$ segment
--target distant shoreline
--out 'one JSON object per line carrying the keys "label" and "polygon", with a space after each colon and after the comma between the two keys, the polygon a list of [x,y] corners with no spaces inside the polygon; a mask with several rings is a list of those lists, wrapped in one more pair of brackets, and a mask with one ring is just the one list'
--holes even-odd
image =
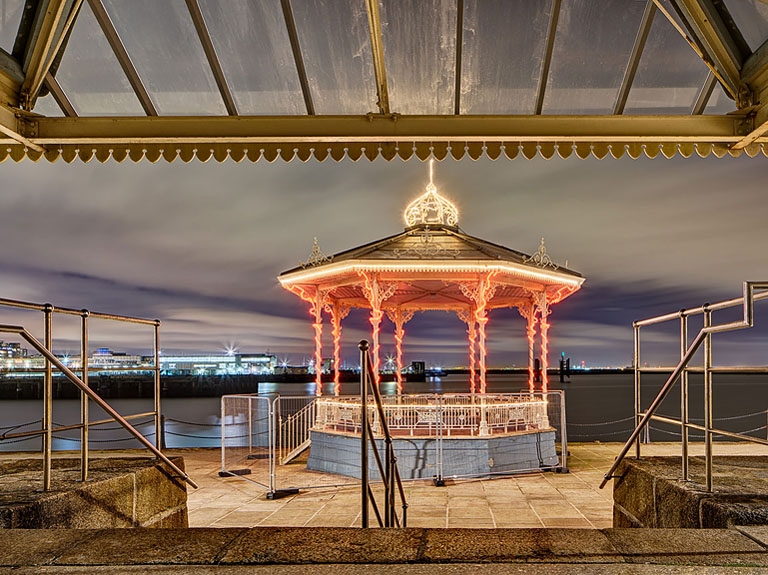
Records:
{"label": "distant shoreline", "polygon": [[[314,375],[306,373],[289,373],[285,374],[241,375],[161,375],[162,397],[173,398],[217,397],[224,395],[258,393],[261,383],[292,384],[310,384],[314,382]],[[106,399],[131,399],[152,398],[154,390],[154,381],[152,375],[122,374],[100,374],[94,373],[89,376],[89,386]],[[31,377],[20,378],[0,376],[0,400],[30,400],[43,399],[43,374],[37,374]],[[78,390],[61,375],[54,373],[53,386],[53,399],[77,399],[80,395]],[[579,373],[602,374],[612,374],[633,373],[629,367],[614,369],[572,370],[572,377],[578,377]],[[527,368],[488,369],[488,375],[527,375]],[[352,383],[358,381],[358,372],[346,371],[342,373],[342,383]],[[469,375],[468,369],[445,369],[446,376]],[[408,375],[407,381],[425,381],[424,377]],[[394,374],[382,374],[382,381],[394,381]],[[559,377],[558,369],[549,369],[550,379]],[[328,384],[333,381],[332,374],[324,374],[323,381]]]}

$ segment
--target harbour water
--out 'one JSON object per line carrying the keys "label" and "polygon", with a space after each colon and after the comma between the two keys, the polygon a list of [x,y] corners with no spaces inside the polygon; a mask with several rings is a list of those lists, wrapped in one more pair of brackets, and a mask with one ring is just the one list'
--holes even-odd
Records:
{"label": "harbour water", "polygon": [[[624,441],[631,432],[634,396],[633,375],[629,373],[596,373],[586,371],[574,373],[569,382],[560,384],[554,376],[549,387],[565,391],[567,434],[569,441]],[[768,436],[768,375],[718,374],[714,376],[715,426],[730,431],[746,432],[762,437]],[[220,446],[220,416],[221,402],[219,398],[169,398],[162,401],[162,411],[166,421],[165,434],[167,448]],[[0,435],[39,428],[42,414],[42,402],[38,400],[0,400]],[[91,449],[120,449],[140,447],[116,422],[91,428]],[[467,376],[452,375],[417,383],[406,383],[405,393],[467,393]],[[489,375],[488,392],[503,393],[524,391],[527,387],[525,375]],[[79,400],[56,400],[53,404],[53,420],[58,425],[67,425],[79,422]],[[260,383],[259,394],[279,394],[283,396],[300,396],[314,394],[314,384],[284,384]],[[691,375],[690,392],[690,419],[699,423],[703,417],[703,388],[701,376]],[[121,414],[141,413],[152,410],[152,399],[119,399],[109,401]],[[662,374],[642,375],[642,407],[647,407],[666,378]],[[79,449],[78,430],[54,433],[53,449],[58,450]],[[27,451],[40,449],[40,438],[0,441],[0,451]],[[651,429],[651,441],[670,441],[679,437],[679,431],[670,425],[654,422]],[[679,386],[676,386],[662,406],[660,414],[675,416],[679,413]],[[151,416],[133,421],[136,427],[150,437],[154,437],[154,426]],[[91,420],[103,419],[106,415],[93,404],[90,411]],[[342,393],[352,395],[358,392],[357,386],[351,383],[342,385]],[[382,383],[382,392],[395,393],[395,383]],[[698,437],[696,432],[691,432],[692,441]],[[326,393],[332,392],[332,385],[327,385]]]}

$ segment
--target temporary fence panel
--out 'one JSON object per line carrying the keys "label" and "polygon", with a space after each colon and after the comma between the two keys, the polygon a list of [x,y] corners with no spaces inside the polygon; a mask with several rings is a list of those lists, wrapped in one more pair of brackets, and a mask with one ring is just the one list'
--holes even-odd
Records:
{"label": "temporary fence panel", "polygon": [[270,397],[247,395],[226,395],[221,397],[221,442],[222,474],[237,475],[270,489],[272,485],[272,463],[274,459],[273,448],[272,401]]}
{"label": "temporary fence panel", "polygon": [[[539,470],[562,470],[567,468],[567,447],[564,394],[561,390],[543,394],[442,394],[385,396],[383,410],[389,426],[402,480],[458,478],[498,475]],[[239,475],[263,485],[272,493],[289,490],[357,484],[360,473],[360,397],[350,396],[317,398],[313,396],[267,398],[243,395],[222,397],[222,472]],[[375,439],[381,443],[379,414],[370,402],[368,411]],[[370,478],[379,479],[374,458],[369,456]]]}
{"label": "temporary fence panel", "polygon": [[[326,431],[322,423],[328,419],[328,400],[332,406],[336,404],[333,400],[346,401],[346,397],[325,398],[319,403],[316,396],[296,396],[292,397],[280,396],[273,401],[274,448],[273,464],[274,482],[271,490],[276,493],[301,489],[336,486],[359,483],[356,477],[317,470],[310,459],[310,449],[314,431]],[[348,422],[355,430],[357,442],[354,446],[358,448],[357,455],[348,457],[348,461],[359,468],[359,422],[360,416],[358,397],[356,413],[336,413],[345,426]],[[323,440],[315,435],[315,453],[322,448]],[[345,446],[331,445],[328,449],[343,452]]]}

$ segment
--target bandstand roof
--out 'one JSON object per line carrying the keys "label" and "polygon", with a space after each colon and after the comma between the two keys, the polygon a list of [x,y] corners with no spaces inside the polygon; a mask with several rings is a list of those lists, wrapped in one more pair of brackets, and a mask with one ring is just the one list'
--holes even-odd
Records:
{"label": "bandstand roof", "polygon": [[104,160],[250,160],[350,158],[471,157],[596,156],[768,154],[768,2],[762,0],[307,0],[0,0],[0,159]]}
{"label": "bandstand roof", "polygon": [[[410,225],[401,233],[329,256],[323,255],[316,241],[311,257],[300,266],[282,273],[279,277],[282,286],[297,293],[313,294],[324,289],[332,298],[351,307],[365,308],[370,306],[366,290],[366,280],[375,275],[388,291],[384,307],[417,310],[452,310],[469,308],[473,303],[466,287],[487,276],[495,287],[487,308],[526,306],[534,293],[546,293],[549,303],[556,303],[578,290],[585,279],[581,274],[554,263],[546,252],[543,239],[537,254],[529,255],[465,234],[458,226],[458,214],[452,204],[437,194],[434,184],[430,183],[425,194],[406,209],[406,220]],[[445,203],[447,213],[437,212],[436,204]],[[415,205],[415,214],[409,221],[409,210]],[[445,220],[452,221],[457,225],[447,224]]]}

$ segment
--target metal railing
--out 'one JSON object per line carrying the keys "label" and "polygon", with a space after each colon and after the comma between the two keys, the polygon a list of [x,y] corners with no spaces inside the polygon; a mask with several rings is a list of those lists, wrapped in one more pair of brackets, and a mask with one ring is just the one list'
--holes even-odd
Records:
{"label": "metal railing", "polygon": [[[373,509],[380,527],[407,527],[407,504],[403,487],[398,468],[391,435],[384,410],[382,399],[370,361],[369,344],[365,339],[359,343],[360,354],[361,374],[360,386],[361,390],[361,406],[360,410],[361,424],[361,520],[363,528],[369,528],[369,506]],[[384,483],[384,521],[379,512],[371,485],[368,479],[368,446],[370,442],[379,473]],[[385,455],[383,464],[378,451],[368,409],[368,389],[371,389],[378,418],[385,445]],[[402,511],[402,520],[398,517],[395,502],[396,488],[399,494]]]}
{"label": "metal railing", "polygon": [[[51,490],[52,448],[53,432],[80,429],[80,453],[81,481],[87,481],[89,464],[89,433],[90,427],[117,422],[189,484],[196,488],[196,484],[160,451],[162,446],[160,392],[159,333],[160,321],[65,308],[57,308],[50,304],[39,304],[0,298],[0,306],[44,312],[44,342],[39,341],[23,327],[12,325],[0,325],[0,333],[12,333],[21,337],[46,359],[43,374],[43,406],[42,429],[2,434],[0,440],[15,439],[38,436],[42,436],[43,472],[43,491]],[[152,371],[154,376],[154,407],[153,411],[122,416],[88,386],[89,365],[87,360],[89,353],[89,319],[96,319],[153,326],[154,362],[152,367],[135,368],[144,371]],[[53,339],[52,318],[54,313],[80,317],[81,368],[80,377],[53,354]],[[52,415],[53,385],[53,370],[54,365],[81,393],[80,424],[53,427]],[[152,445],[147,438],[131,425],[128,420],[153,416],[156,431],[155,436],[156,445]],[[89,421],[89,400],[93,401],[111,417],[97,421]]]}
{"label": "metal railing", "polygon": [[[689,452],[688,431],[692,429],[702,431],[704,436],[706,490],[712,492],[713,435],[718,435],[766,445],[768,440],[715,428],[713,426],[712,374],[717,371],[731,371],[765,373],[766,368],[717,368],[712,361],[712,334],[751,328],[754,324],[754,302],[768,298],[768,292],[755,294],[756,290],[768,290],[768,282],[743,282],[742,297],[647,319],[634,323],[635,409],[636,426],[609,470],[604,476],[599,488],[605,487],[634,443],[636,447],[636,457],[640,459],[640,436],[652,420],[681,426],[682,473],[684,481],[689,479]],[[668,368],[641,368],[640,363],[640,327],[680,320],[680,342],[681,358],[647,410],[642,411],[640,394],[641,372],[669,371]],[[688,366],[692,359],[703,344],[704,410],[703,425],[693,423],[689,417],[688,374],[696,369]],[[680,419],[657,415],[656,411],[679,379],[681,383]],[[712,312],[742,306],[743,314],[741,320],[712,326]],[[688,346],[687,320],[691,315],[703,314],[703,327]]]}
{"label": "metal railing", "polygon": [[[284,465],[290,462],[307,449],[310,445],[311,440],[310,431],[315,424],[317,408],[317,402],[313,399],[302,400],[298,398],[290,398],[292,402],[301,401],[306,404],[296,410],[291,409],[284,415],[280,412],[276,412],[276,418],[278,437],[277,457],[279,465]],[[278,405],[282,407],[287,398],[280,398]]]}

